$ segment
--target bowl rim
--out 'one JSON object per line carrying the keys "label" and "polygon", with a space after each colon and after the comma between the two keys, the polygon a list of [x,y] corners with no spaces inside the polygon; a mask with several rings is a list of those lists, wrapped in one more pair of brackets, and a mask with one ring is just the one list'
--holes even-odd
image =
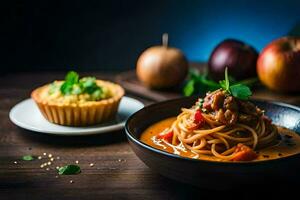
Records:
{"label": "bowl rim", "polygon": [[[138,138],[137,138],[130,132],[129,127],[128,128],[130,122],[135,116],[141,112],[146,109],[150,109],[153,107],[160,106],[164,104],[167,104],[171,102],[183,100],[184,99],[195,98],[198,96],[192,96],[188,97],[182,97],[153,103],[153,104],[148,105],[134,113],[127,119],[125,125],[124,129],[128,139],[129,141],[129,139],[141,147],[151,151],[155,153],[162,154],[162,155],[176,159],[179,159],[184,161],[195,162],[210,164],[214,164],[230,166],[234,166],[241,165],[245,166],[270,163],[271,162],[275,162],[287,160],[296,157],[300,155],[300,152],[295,154],[278,158],[265,160],[247,161],[236,161],[232,162],[228,161],[214,161],[190,158],[174,154],[158,149],[147,144],[143,142]],[[263,103],[271,104],[292,109],[295,110],[300,113],[300,107],[285,103],[277,101],[272,101],[253,98],[251,98],[250,101],[262,102]],[[296,132],[296,133],[300,134],[300,133]]]}

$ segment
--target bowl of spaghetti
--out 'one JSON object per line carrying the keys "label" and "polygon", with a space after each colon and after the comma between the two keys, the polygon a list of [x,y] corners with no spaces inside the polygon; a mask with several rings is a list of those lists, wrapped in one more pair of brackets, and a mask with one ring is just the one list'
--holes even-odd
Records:
{"label": "bowl of spaghetti", "polygon": [[298,169],[300,169],[300,108],[283,103],[254,100],[236,95],[233,89],[224,87],[208,93],[203,97],[188,97],[161,102],[145,107],[131,116],[127,121],[125,128],[129,142],[133,150],[140,159],[152,169],[165,176],[179,181],[203,187],[222,189],[247,184],[272,184],[274,179],[284,182],[297,180],[300,176]]}

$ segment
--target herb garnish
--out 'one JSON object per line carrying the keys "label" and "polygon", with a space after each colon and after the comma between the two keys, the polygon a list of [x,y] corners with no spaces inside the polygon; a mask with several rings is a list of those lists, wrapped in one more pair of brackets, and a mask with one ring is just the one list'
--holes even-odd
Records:
{"label": "herb garnish", "polygon": [[[197,71],[192,69],[189,73],[189,80],[186,84],[183,89],[183,94],[186,96],[190,96],[195,94],[199,94],[203,95],[207,92],[216,90],[220,88],[224,88],[226,90],[231,92],[233,96],[239,96],[241,100],[242,99],[246,100],[249,93],[250,92],[245,90],[248,90],[243,86],[252,86],[257,82],[257,78],[252,78],[243,80],[238,82],[232,77],[225,73],[226,78],[225,79],[225,80],[219,82],[219,83],[213,80],[208,76],[207,72],[205,72],[201,74]],[[235,84],[231,86],[230,86],[229,82]]]}
{"label": "herb garnish", "polygon": [[92,99],[93,100],[97,100],[102,99],[104,95],[103,91],[101,87],[97,85],[95,77],[84,77],[80,79],[78,73],[77,73],[73,71],[69,71],[66,76],[63,84],[62,84],[60,88],[60,92],[65,95],[77,95],[86,93],[91,95]]}
{"label": "herb garnish", "polygon": [[64,166],[59,168],[58,171],[59,175],[74,175],[80,173],[81,171],[80,167],[77,165],[66,165]]}
{"label": "herb garnish", "polygon": [[190,96],[194,94],[203,94],[207,92],[208,91],[212,91],[217,89],[220,88],[220,85],[216,82],[208,78],[208,77],[207,73],[201,74],[200,74],[195,70],[190,70],[189,74],[189,78],[190,80],[188,81],[183,89],[183,92],[185,96]]}
{"label": "herb garnish", "polygon": [[230,87],[230,82],[228,76],[228,70],[226,67],[225,72],[225,80],[221,81],[220,82],[220,86],[226,91],[233,96],[239,99],[244,100],[248,100],[252,93],[249,87],[243,84],[235,84],[231,86]]}
{"label": "herb garnish", "polygon": [[22,158],[22,160],[27,161],[31,161],[35,159],[35,156],[29,155],[24,155]]}
{"label": "herb garnish", "polygon": [[203,98],[199,98],[198,102],[198,106],[197,104],[198,108],[202,108],[202,107],[204,100]]}
{"label": "herb garnish", "polygon": [[[189,80],[186,84],[183,90],[184,95],[186,96],[190,96],[194,94],[204,94],[209,91],[213,91],[222,88],[235,97],[243,100],[247,100],[252,94],[249,87],[247,86],[251,86],[253,85],[257,82],[257,78],[246,79],[238,82],[234,80],[234,78],[228,75],[227,69],[226,67],[225,74],[225,80],[223,80],[218,83],[213,80],[209,78],[207,73],[201,74],[197,73],[194,69],[189,72]],[[233,83],[233,85],[229,84]]]}

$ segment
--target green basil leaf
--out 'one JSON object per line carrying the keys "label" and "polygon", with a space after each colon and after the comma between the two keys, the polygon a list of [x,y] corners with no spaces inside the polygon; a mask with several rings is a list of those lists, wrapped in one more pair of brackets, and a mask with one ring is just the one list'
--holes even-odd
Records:
{"label": "green basil leaf", "polygon": [[203,74],[205,75],[199,75],[199,80],[201,83],[201,84],[205,85],[210,88],[213,88],[215,90],[221,87],[220,86],[217,82],[216,82],[208,78],[207,74]]}
{"label": "green basil leaf", "polygon": [[71,71],[66,75],[64,83],[61,85],[60,90],[62,94],[67,95],[74,94],[72,95],[77,95],[85,93],[92,95],[91,99],[96,100],[103,98],[103,91],[101,87],[97,85],[95,77],[86,77],[79,79],[79,74],[73,71]]}
{"label": "green basil leaf", "polygon": [[245,85],[241,84],[235,84],[237,85],[230,86],[230,91],[233,96],[239,99],[244,100],[248,100],[251,95],[252,95],[252,93],[249,87]]}
{"label": "green basil leaf", "polygon": [[72,92],[73,85],[68,82],[64,82],[61,86],[60,89],[61,93],[67,95],[71,94]]}
{"label": "green basil leaf", "polygon": [[225,86],[226,90],[230,93],[229,86],[230,88],[230,84],[228,76],[228,69],[226,66],[225,71]]}
{"label": "green basil leaf", "polygon": [[59,175],[74,175],[80,173],[81,171],[80,167],[77,165],[65,165],[67,166],[60,167],[58,170]]}
{"label": "green basil leaf", "polygon": [[22,158],[22,160],[27,161],[31,161],[35,159],[35,156],[29,155],[24,155]]}
{"label": "green basil leaf", "polygon": [[78,83],[79,79],[79,76],[77,72],[73,71],[69,71],[66,76],[65,78],[65,82],[69,82],[67,83],[72,84]]}
{"label": "green basil leaf", "polygon": [[226,84],[225,80],[221,80],[223,81],[219,81],[219,83],[222,89],[226,90]]}
{"label": "green basil leaf", "polygon": [[185,86],[183,90],[184,96],[191,96],[194,92],[195,81],[196,80],[193,79],[189,80],[187,84]]}
{"label": "green basil leaf", "polygon": [[[244,84],[237,84],[236,80],[232,77],[228,75],[228,68],[226,68],[225,71],[225,79],[223,80],[218,83],[208,77],[207,73],[200,74],[196,71],[194,70],[190,70],[189,73],[189,80],[185,85],[183,89],[183,93],[185,96],[189,96],[193,94],[204,94],[209,91],[213,91],[218,89],[221,88],[230,94],[240,99],[248,99],[252,94],[249,88]],[[251,85],[257,80],[253,79],[249,79],[237,83],[241,83],[243,82],[248,84],[246,85]],[[235,85],[231,86],[230,87],[230,83],[236,83]]]}

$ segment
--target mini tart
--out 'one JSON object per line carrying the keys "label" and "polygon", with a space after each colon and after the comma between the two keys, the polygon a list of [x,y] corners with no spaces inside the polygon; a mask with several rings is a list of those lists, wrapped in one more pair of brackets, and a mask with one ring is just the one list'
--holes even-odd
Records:
{"label": "mini tart", "polygon": [[83,126],[94,125],[114,118],[117,112],[120,101],[124,94],[124,89],[120,86],[114,83],[100,80],[96,80],[97,85],[99,85],[108,89],[111,95],[108,98],[96,101],[79,101],[74,103],[66,102],[53,101],[45,96],[45,92],[48,92],[50,84],[40,87],[34,90],[31,94],[32,99],[36,102],[40,111],[47,120],[53,123],[66,126]]}

